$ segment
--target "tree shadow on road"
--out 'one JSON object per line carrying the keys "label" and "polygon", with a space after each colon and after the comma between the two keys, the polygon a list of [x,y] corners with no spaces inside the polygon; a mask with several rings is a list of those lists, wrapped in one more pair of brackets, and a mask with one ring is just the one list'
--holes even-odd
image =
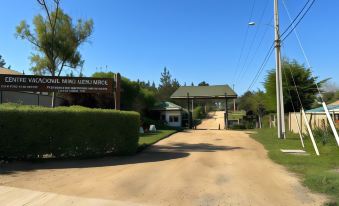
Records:
{"label": "tree shadow on road", "polygon": [[0,166],[0,175],[6,174],[10,174],[20,171],[45,170],[43,169],[56,169],[79,168],[84,168],[103,167],[123,165],[145,163],[152,162],[156,162],[188,157],[190,153],[169,151],[170,152],[163,151],[149,150],[145,151],[132,156],[107,157],[91,159],[73,160],[53,160],[51,159],[34,162],[30,161],[14,162]]}
{"label": "tree shadow on road", "polygon": [[21,171],[28,171],[41,170],[56,169],[79,168],[84,168],[103,167],[123,165],[144,163],[164,161],[188,157],[191,152],[205,152],[228,151],[238,149],[242,149],[241,147],[221,146],[211,144],[203,143],[198,144],[178,143],[171,143],[173,144],[161,145],[154,145],[142,152],[132,156],[112,157],[106,157],[94,159],[78,160],[48,160],[36,162],[15,162],[4,165],[0,167],[0,175],[11,174]]}
{"label": "tree shadow on road", "polygon": [[185,143],[171,143],[173,144],[163,145],[154,145],[153,148],[154,149],[162,151],[166,151],[183,152],[189,152],[187,153],[194,152],[207,152],[226,151],[241,149],[244,149],[241,147],[235,147],[231,146],[217,145],[206,143],[191,144]]}

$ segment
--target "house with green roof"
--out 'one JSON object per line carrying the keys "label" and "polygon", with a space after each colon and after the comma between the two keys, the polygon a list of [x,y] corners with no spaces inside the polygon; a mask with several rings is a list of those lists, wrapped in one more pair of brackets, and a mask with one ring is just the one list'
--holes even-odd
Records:
{"label": "house with green roof", "polygon": [[[304,111],[311,127],[312,128],[324,128],[328,126],[329,126],[326,114],[324,109],[322,106],[320,107]],[[289,127],[290,131],[297,133],[298,131],[297,119],[301,124],[300,123],[302,132],[307,132],[306,129],[305,123],[299,112],[294,113],[292,111],[289,115]],[[335,123],[337,128],[339,128],[339,104],[334,103],[334,104],[327,105],[327,107],[332,118],[334,123]]]}
{"label": "house with green roof", "polygon": [[151,107],[151,111],[159,118],[159,120],[166,122],[168,126],[175,127],[181,127],[182,125],[184,109],[182,107],[171,102],[166,101],[163,101],[156,103],[152,109]]}

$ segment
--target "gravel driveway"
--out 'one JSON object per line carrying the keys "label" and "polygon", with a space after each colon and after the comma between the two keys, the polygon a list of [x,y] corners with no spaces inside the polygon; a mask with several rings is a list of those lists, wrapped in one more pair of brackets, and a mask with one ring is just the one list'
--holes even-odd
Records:
{"label": "gravel driveway", "polygon": [[109,158],[77,161],[11,165],[1,169],[0,182],[0,205],[52,205],[170,205],[174,206],[189,205],[210,206],[223,205],[259,206],[268,205],[296,206],[305,205],[321,205],[327,198],[312,193],[302,186],[296,176],[288,172],[282,167],[269,160],[266,152],[261,144],[250,138],[246,132],[217,130],[206,130],[206,127],[217,128],[222,114],[216,112],[215,117],[203,121],[204,130],[185,131],[178,133],[160,142],[141,153],[132,157]]}

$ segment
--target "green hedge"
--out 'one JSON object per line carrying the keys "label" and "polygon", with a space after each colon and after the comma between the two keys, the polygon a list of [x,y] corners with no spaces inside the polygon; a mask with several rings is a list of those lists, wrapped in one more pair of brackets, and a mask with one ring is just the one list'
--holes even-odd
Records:
{"label": "green hedge", "polygon": [[100,109],[91,109],[77,106],[69,107],[46,108],[44,107],[4,104],[0,106],[0,159],[21,159],[41,157],[46,154],[50,154],[54,157],[59,158],[100,156],[110,154],[122,155],[136,153],[138,145],[138,131],[140,123],[140,115],[135,112],[130,112]]}
{"label": "green hedge", "polygon": [[194,108],[193,113],[193,119],[204,119],[206,117],[206,113],[204,112],[204,108],[200,106],[198,106]]}

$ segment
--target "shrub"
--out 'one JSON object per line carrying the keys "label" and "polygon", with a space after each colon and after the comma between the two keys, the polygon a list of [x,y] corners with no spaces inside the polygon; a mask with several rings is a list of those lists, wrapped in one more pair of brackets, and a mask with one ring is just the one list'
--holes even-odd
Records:
{"label": "shrub", "polygon": [[69,107],[48,108],[33,106],[25,106],[10,104],[4,104],[0,106],[0,159],[19,159],[36,158],[46,154],[51,154],[56,158],[65,157],[87,157],[111,154],[121,155],[134,153],[137,149],[138,143],[139,114],[135,112],[130,112],[100,109],[91,109],[77,106]]}
{"label": "shrub", "polygon": [[[337,144],[333,133],[331,128],[329,126],[325,128],[321,128],[317,127],[312,129],[313,134],[315,139],[317,143],[322,143],[324,145],[335,145]],[[305,135],[306,138],[309,138],[309,134],[307,132]],[[339,133],[338,129],[337,130]]]}
{"label": "shrub", "polygon": [[194,108],[193,113],[193,119],[202,119],[206,117],[206,115],[203,108],[204,107],[198,106]]}
{"label": "shrub", "polygon": [[166,121],[160,120],[156,120],[146,117],[142,117],[141,121],[142,125],[143,128],[145,129],[149,129],[150,125],[155,125],[157,130],[161,129],[162,130],[174,129],[173,128],[173,127],[168,126]]}

